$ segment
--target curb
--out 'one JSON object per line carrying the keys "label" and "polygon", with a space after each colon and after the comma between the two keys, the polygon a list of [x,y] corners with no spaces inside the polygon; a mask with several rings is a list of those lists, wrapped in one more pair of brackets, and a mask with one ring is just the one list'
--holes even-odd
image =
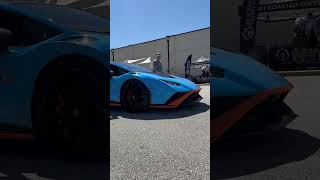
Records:
{"label": "curb", "polygon": [[278,75],[279,74],[283,76],[320,76],[320,70],[304,70],[302,71],[278,71]]}
{"label": "curb", "polygon": [[199,86],[206,86],[211,84],[209,83],[204,83],[200,84],[196,84]]}

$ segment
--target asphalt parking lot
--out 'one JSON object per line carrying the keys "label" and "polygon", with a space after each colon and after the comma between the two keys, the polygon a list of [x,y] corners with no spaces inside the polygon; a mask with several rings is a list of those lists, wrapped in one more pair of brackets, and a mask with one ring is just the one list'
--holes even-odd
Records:
{"label": "asphalt parking lot", "polygon": [[113,109],[111,112],[111,161],[110,165],[111,175],[111,179],[182,179],[210,179],[210,157],[209,132],[210,128],[209,123],[210,109],[209,105],[210,101],[210,85],[202,86],[201,94],[204,99],[199,103],[192,106],[169,110],[150,110],[144,113],[134,114],[127,113],[120,109]]}
{"label": "asphalt parking lot", "polygon": [[106,172],[106,165],[104,161],[81,161],[67,160],[49,153],[41,147],[38,146],[35,142],[31,141],[16,141],[0,140],[0,179],[3,180],[68,180],[75,179],[79,180],[98,179],[107,179]]}
{"label": "asphalt parking lot", "polygon": [[214,148],[214,165],[212,168],[215,179],[248,179],[253,180],[257,179],[268,180],[287,179],[294,180],[292,179],[301,180],[305,179],[312,180],[319,180],[320,178],[320,105],[320,76],[301,76],[299,77],[288,77],[287,79],[293,83],[295,87],[290,93],[286,99],[286,103],[299,115],[285,130],[273,136],[263,137],[252,137],[231,142],[218,144]]}

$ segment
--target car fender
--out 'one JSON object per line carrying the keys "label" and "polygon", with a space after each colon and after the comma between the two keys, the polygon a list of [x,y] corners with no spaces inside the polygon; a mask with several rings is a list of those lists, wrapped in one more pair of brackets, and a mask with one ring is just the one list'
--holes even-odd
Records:
{"label": "car fender", "polygon": [[20,104],[18,110],[19,108],[19,121],[13,122],[18,126],[28,128],[32,128],[32,121],[31,117],[32,101],[33,93],[35,89],[37,79],[40,73],[48,64],[52,63],[62,57],[69,55],[80,55],[88,58],[97,62],[106,67],[106,72],[108,72],[108,64],[109,54],[107,50],[105,53],[98,49],[82,45],[65,42],[55,42],[53,43],[48,43],[40,46],[32,47],[27,48],[19,54],[15,58],[19,59],[19,62],[15,62],[18,64],[12,66],[18,67],[14,70],[15,72],[15,76],[20,78],[16,78],[16,85],[15,89],[19,89],[23,88],[23,91],[22,91],[16,95],[15,99],[20,99],[24,101],[23,103],[19,102],[16,102],[17,105]]}

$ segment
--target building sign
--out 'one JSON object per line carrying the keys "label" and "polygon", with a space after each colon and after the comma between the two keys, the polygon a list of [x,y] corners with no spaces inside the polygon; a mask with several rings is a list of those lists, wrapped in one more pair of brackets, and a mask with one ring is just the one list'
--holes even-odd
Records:
{"label": "building sign", "polygon": [[294,0],[296,1],[279,2],[267,4],[263,4],[259,5],[258,10],[259,13],[264,12],[280,11],[293,10],[300,9],[315,8],[320,7],[320,0],[303,0],[305,1],[298,0]]}
{"label": "building sign", "polygon": [[282,47],[280,48],[274,48],[270,49],[269,54],[269,63],[272,68],[278,70],[282,70],[299,69],[307,67],[320,67],[320,48],[304,48]]}

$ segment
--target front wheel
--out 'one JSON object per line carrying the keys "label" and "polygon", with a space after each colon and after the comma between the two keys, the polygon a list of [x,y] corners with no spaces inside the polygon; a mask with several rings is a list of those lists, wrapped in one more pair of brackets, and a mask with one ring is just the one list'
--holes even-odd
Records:
{"label": "front wheel", "polygon": [[38,91],[36,96],[35,105],[34,125],[35,133],[40,142],[48,146],[52,150],[59,153],[66,154],[69,156],[78,155],[90,157],[107,156],[107,123],[106,114],[104,110],[104,101],[106,100],[105,91],[106,82],[104,76],[107,72],[99,71],[101,69],[95,66],[65,63],[55,68]]}
{"label": "front wheel", "polygon": [[121,104],[124,109],[128,112],[140,112],[145,110],[148,108],[150,99],[149,98],[149,92],[147,88],[141,81],[137,80],[128,80],[123,86],[121,92]]}

